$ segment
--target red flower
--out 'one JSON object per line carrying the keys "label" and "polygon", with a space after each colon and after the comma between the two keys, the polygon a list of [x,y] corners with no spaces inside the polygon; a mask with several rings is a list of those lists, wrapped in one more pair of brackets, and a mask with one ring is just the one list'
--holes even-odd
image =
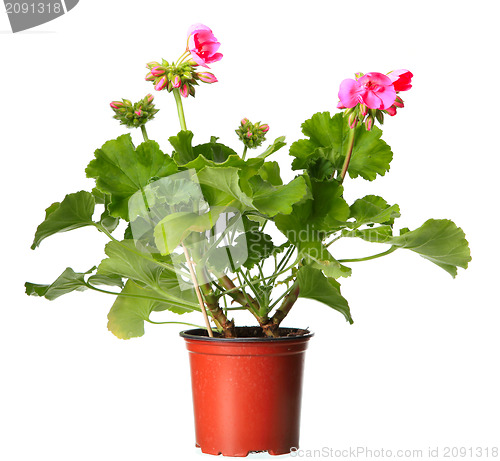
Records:
{"label": "red flower", "polygon": [[192,58],[197,64],[208,68],[208,64],[219,61],[224,56],[218,51],[220,44],[213,34],[210,28],[202,24],[193,24],[188,31],[188,50],[191,52]]}
{"label": "red flower", "polygon": [[392,82],[396,92],[406,91],[412,88],[411,81],[413,75],[411,72],[405,69],[401,69],[397,70],[391,71],[388,75]]}

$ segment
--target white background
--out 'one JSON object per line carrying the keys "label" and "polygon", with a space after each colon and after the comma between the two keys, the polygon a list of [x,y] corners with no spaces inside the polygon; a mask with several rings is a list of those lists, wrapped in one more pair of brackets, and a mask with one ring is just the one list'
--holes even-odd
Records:
{"label": "white background", "polygon": [[[195,447],[187,352],[175,326],[148,325],[143,339],[120,341],[106,330],[106,316],[113,298],[88,292],[71,294],[52,302],[24,295],[24,282],[50,283],[68,266],[83,272],[102,260],[105,237],[89,227],[49,238],[34,252],[28,248],[46,207],[71,192],[93,187],[83,172],[95,149],[125,131],[111,116],[109,101],[125,97],[136,101],[153,89],[144,79],[146,62],[162,58],[174,60],[184,51],[187,26],[198,21],[210,26],[222,45],[223,60],[211,66],[220,83],[200,86],[196,99],[185,102],[187,126],[195,132],[195,142],[206,142],[211,134],[239,150],[234,130],[243,116],[270,124],[269,139],[285,134],[290,143],[301,137],[300,124],[317,111],[336,111],[338,84],[355,73],[406,68],[414,72],[414,88],[403,96],[407,106],[384,124],[384,138],[395,152],[390,174],[371,183],[359,179],[345,181],[348,202],[371,192],[400,205],[403,215],[398,226],[416,228],[428,218],[450,218],[465,230],[474,256],[469,268],[454,280],[445,272],[411,252],[400,251],[384,259],[353,265],[353,276],[343,282],[343,295],[349,300],[355,323],[350,327],[339,314],[316,302],[301,300],[286,320],[286,325],[308,327],[316,332],[307,355],[301,445],[305,449],[367,447],[374,449],[427,449],[431,447],[491,447],[500,445],[499,305],[498,296],[498,153],[498,35],[494,1],[355,1],[177,2],[114,0],[85,0],[63,17],[25,33],[11,34],[5,12],[0,12],[0,108],[2,287],[0,342],[0,459],[8,461],[61,460],[139,460],[202,459]],[[172,151],[166,139],[179,131],[173,96],[163,92],[155,97],[161,111],[147,129],[167,153]],[[350,242],[339,246],[338,258],[363,256],[380,251],[373,245]],[[290,160],[285,147],[277,156],[287,179]],[[251,458],[268,459],[269,455],[257,454]],[[195,315],[186,321],[202,322]]]}

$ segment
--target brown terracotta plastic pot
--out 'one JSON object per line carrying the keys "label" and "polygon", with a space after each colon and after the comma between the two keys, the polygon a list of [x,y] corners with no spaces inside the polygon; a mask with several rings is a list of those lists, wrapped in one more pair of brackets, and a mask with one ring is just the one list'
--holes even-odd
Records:
{"label": "brown terracotta plastic pot", "polygon": [[[195,424],[196,444],[203,453],[230,456],[246,456],[253,451],[267,451],[272,455],[288,454],[293,446],[298,448],[303,369],[306,348],[313,333],[307,333],[300,336],[288,336],[277,338],[209,338],[205,330],[195,329],[179,333],[185,339],[190,359]],[[287,333],[298,329],[287,329]]]}

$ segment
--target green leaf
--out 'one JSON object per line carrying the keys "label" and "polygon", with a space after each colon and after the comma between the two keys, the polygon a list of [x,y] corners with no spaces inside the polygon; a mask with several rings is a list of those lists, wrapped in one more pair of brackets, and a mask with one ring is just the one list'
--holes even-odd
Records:
{"label": "green leaf", "polygon": [[394,219],[400,217],[400,210],[398,205],[393,205],[391,206],[381,197],[373,195],[369,195],[355,201],[350,208],[350,217],[355,219],[355,223],[352,223],[351,227],[356,228],[360,227],[361,225],[368,224],[368,225],[377,223],[393,225]]}
{"label": "green leaf", "polygon": [[343,235],[350,237],[359,237],[370,242],[385,243],[401,248],[412,250],[445,270],[454,278],[457,274],[457,267],[467,268],[468,263],[471,259],[469,247],[464,232],[451,221],[443,219],[439,220],[430,219],[419,228],[412,231],[404,229],[399,236],[392,236],[389,226],[381,226],[377,228],[351,231]]}
{"label": "green leaf", "polygon": [[[164,298],[163,304],[165,308],[177,313],[182,313],[199,309],[193,289],[180,290],[179,281],[169,258],[163,258],[163,264],[155,260],[153,254],[145,253],[137,247],[133,240],[125,240],[120,242],[112,241],[106,245],[105,252],[108,257],[101,262],[97,270],[97,276],[117,277],[118,276],[132,280],[142,287],[150,289],[154,296]],[[164,265],[172,266],[172,271]],[[184,307],[178,306],[180,302]]]}
{"label": "green leaf", "polygon": [[178,136],[173,136],[168,139],[174,149],[173,158],[175,162],[179,165],[183,165],[197,158],[193,151],[192,145],[193,133],[190,131],[181,130],[177,135]]}
{"label": "green leaf", "polygon": [[168,176],[177,172],[177,167],[171,158],[163,153],[155,141],[148,141],[141,144],[136,149],[133,144],[130,135],[126,134],[119,137],[115,140],[106,142],[101,148],[96,150],[95,159],[90,162],[86,169],[87,177],[96,179],[97,188],[101,191],[111,195],[111,201],[108,207],[111,216],[118,217],[128,220],[128,200],[132,195],[147,186],[152,178]]}
{"label": "green leaf", "polygon": [[197,156],[202,156],[209,160],[213,161],[215,163],[223,163],[227,161],[231,156],[238,157],[237,153],[232,149],[225,145],[221,143],[216,142],[218,138],[212,137],[210,142],[204,144],[198,145],[193,148],[193,153]]}
{"label": "green leaf", "polygon": [[97,270],[97,275],[110,277],[117,276],[134,280],[149,286],[158,286],[160,275],[164,268],[154,260],[152,255],[137,248],[134,240],[124,240],[122,241],[111,241],[105,247],[105,253],[108,257],[101,262]]}
{"label": "green leaf", "polygon": [[297,244],[299,254],[304,260],[308,264],[312,267],[323,271],[327,277],[330,277],[336,279],[342,277],[349,277],[353,271],[348,267],[343,265],[335,259],[321,241],[312,239],[309,241],[299,241]]}
{"label": "green leaf", "polygon": [[110,275],[96,274],[89,277],[87,282],[94,285],[117,286],[121,288],[123,287],[123,281],[120,275]]}
{"label": "green leaf", "polygon": [[75,291],[83,291],[87,289],[84,277],[95,270],[93,267],[90,271],[83,273],[77,273],[72,269],[68,267],[52,284],[48,285],[35,284],[28,282],[25,283],[26,290],[26,294],[36,296],[44,297],[49,300],[53,300],[65,294]]}
{"label": "green leaf", "polygon": [[[152,311],[173,310],[169,304],[152,298],[159,296],[156,292],[150,289],[141,287],[132,281],[129,280],[122,291],[117,297],[108,315],[108,330],[121,339],[129,339],[135,337],[139,337],[144,335],[144,322],[149,320]],[[190,312],[186,310],[177,313]]]}
{"label": "green leaf", "polygon": [[350,213],[349,207],[342,197],[343,189],[337,181],[323,182],[313,180],[309,181],[312,196],[312,199],[300,204],[293,205],[293,211],[288,215],[279,215],[275,217],[275,223],[279,230],[284,233],[291,242],[297,245],[301,242],[307,242],[320,241],[328,234],[345,226]]}
{"label": "green leaf", "polygon": [[242,212],[248,209],[253,209],[252,199],[242,191],[239,183],[240,179],[239,173],[239,169],[235,167],[206,167],[198,171],[197,176],[200,183],[205,186],[209,186],[210,189],[202,188],[205,197],[210,204],[219,206],[226,205],[234,207]]}
{"label": "green leaf", "polygon": [[240,236],[236,239],[237,243],[241,241],[246,242],[248,253],[248,257],[243,265],[248,269],[250,269],[256,264],[266,259],[273,254],[275,248],[271,236],[259,230],[251,230]]}
{"label": "green leaf", "polygon": [[353,321],[350,312],[349,306],[346,299],[340,294],[340,284],[333,279],[325,277],[321,271],[306,265],[301,267],[297,274],[297,280],[300,288],[299,297],[301,297],[315,300],[325,304],[343,314],[347,321],[352,325]]}
{"label": "green leaf", "polygon": [[172,253],[191,232],[204,232],[213,228],[216,223],[220,215],[225,209],[225,207],[213,207],[208,213],[199,214],[191,212],[184,212],[172,213],[161,220],[155,227],[154,234],[156,245],[162,255],[167,255]]}
{"label": "green leaf", "polygon": [[281,136],[274,140],[273,144],[266,148],[266,150],[258,156],[258,158],[262,158],[264,159],[276,152],[280,149],[286,145],[285,138],[285,136]]}
{"label": "green leaf", "polygon": [[134,296],[134,297],[122,296],[117,297],[108,315],[108,330],[120,339],[129,339],[135,337],[139,337],[144,335],[144,322],[148,320],[154,306],[157,301],[135,297],[135,296],[148,295],[152,294],[150,291],[140,287],[132,281],[128,281],[121,294]]}
{"label": "green leaf", "polygon": [[[309,139],[296,141],[290,148],[290,155],[296,158],[291,165],[294,170],[307,169],[312,177],[321,180],[325,179],[341,169],[348,150],[347,138],[350,129],[342,112],[331,117],[330,112],[316,113],[311,119],[305,121],[302,126],[302,131]],[[355,138],[353,150],[348,172],[352,178],[360,176],[368,180],[374,180],[378,174],[383,176],[389,169],[392,158],[392,153],[389,146],[380,139],[382,131],[374,126],[371,131],[367,131],[363,123],[355,128]]]}
{"label": "green leaf", "polygon": [[254,207],[260,212],[272,217],[280,213],[285,214],[291,213],[293,209],[293,205],[301,202],[310,197],[309,190],[305,181],[302,176],[297,177],[289,183],[282,186],[274,186],[269,182],[265,181],[259,176],[254,176],[249,182],[253,193],[252,197]]}
{"label": "green leaf", "polygon": [[259,170],[258,169],[258,173],[262,179],[268,182],[274,186],[278,186],[283,184],[280,174],[280,170],[278,162],[272,161],[263,164]]}
{"label": "green leaf", "polygon": [[57,233],[68,231],[82,227],[93,225],[92,216],[94,212],[95,204],[95,200],[91,193],[84,191],[79,192],[67,195],[61,203],[55,203],[46,209],[46,219],[38,226],[31,249],[36,249],[45,238]]}

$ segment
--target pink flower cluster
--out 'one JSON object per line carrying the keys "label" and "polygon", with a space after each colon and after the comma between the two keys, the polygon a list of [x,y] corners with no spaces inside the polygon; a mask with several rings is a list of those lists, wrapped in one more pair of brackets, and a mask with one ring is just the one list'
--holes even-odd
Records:
{"label": "pink flower cluster", "polygon": [[356,79],[345,79],[341,83],[338,95],[340,100],[338,108],[352,108],[360,104],[365,106],[370,109],[377,109],[386,111],[390,115],[396,115],[396,107],[404,107],[403,101],[396,95],[401,91],[407,91],[412,87],[411,82],[413,75],[411,72],[405,69],[401,69],[390,72],[386,75],[378,72],[372,72],[365,74],[357,74]]}

